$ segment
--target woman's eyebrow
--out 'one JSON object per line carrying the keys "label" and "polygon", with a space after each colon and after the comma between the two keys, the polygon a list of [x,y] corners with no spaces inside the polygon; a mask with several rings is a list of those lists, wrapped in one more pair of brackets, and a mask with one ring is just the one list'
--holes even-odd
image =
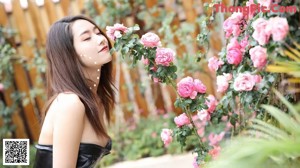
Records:
{"label": "woman's eyebrow", "polygon": [[89,33],[89,30],[86,30],[79,35],[80,36],[86,33]]}
{"label": "woman's eyebrow", "polygon": [[[88,30],[86,30],[79,35],[79,36],[83,35],[83,34],[91,32]],[[95,25],[93,28],[93,31],[98,30],[98,29]]]}

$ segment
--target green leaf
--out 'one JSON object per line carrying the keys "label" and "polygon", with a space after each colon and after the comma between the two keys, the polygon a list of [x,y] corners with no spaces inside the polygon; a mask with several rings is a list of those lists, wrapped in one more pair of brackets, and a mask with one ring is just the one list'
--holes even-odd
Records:
{"label": "green leaf", "polygon": [[184,103],[189,104],[193,103],[192,102],[192,100],[190,99],[186,99],[185,98]]}
{"label": "green leaf", "polygon": [[288,138],[288,134],[282,130],[272,125],[257,119],[253,119],[252,121],[254,124],[250,126],[250,128],[254,128],[256,130],[261,131],[265,133],[271,135],[269,136],[273,136],[279,139],[284,139]]}
{"label": "green leaf", "polygon": [[245,100],[247,103],[251,103],[253,99],[253,98],[251,94],[247,94],[246,96],[245,94]]}
{"label": "green leaf", "polygon": [[300,133],[299,125],[297,128],[297,123],[289,118],[291,118],[291,117],[283,112],[277,108],[273,106],[267,105],[263,105],[261,106],[269,112],[273,117],[277,119],[282,126],[288,131],[291,132],[295,132]]}
{"label": "green leaf", "polygon": [[274,76],[269,76],[268,81],[271,83],[273,83],[275,80]]}
{"label": "green leaf", "polygon": [[282,102],[287,106],[289,110],[294,116],[297,121],[300,122],[300,115],[297,111],[293,106],[293,105],[286,100],[282,95],[283,94],[280,94],[277,90],[273,89],[273,91],[281,101]]}
{"label": "green leaf", "polygon": [[133,30],[140,30],[140,28],[138,24],[135,24],[133,28]]}

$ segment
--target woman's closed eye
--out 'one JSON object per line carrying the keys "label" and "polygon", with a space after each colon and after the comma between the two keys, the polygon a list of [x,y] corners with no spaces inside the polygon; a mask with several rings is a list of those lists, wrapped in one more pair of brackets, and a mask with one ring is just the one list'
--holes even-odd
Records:
{"label": "woman's closed eye", "polygon": [[[84,41],[89,41],[91,38],[91,36],[84,38],[83,42]],[[100,32],[96,32],[95,34],[99,35],[99,36],[103,34]]]}
{"label": "woman's closed eye", "polygon": [[91,39],[91,37],[86,37],[86,39],[85,37],[83,41],[87,41]]}

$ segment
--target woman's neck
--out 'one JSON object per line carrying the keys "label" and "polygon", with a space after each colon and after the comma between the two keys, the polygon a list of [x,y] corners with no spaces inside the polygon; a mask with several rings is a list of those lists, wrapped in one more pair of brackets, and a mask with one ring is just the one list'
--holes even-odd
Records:
{"label": "woman's neck", "polygon": [[93,93],[97,94],[97,89],[100,82],[101,68],[100,66],[98,69],[87,69],[85,72],[85,76],[88,81],[87,81],[89,89],[90,89],[94,92]]}

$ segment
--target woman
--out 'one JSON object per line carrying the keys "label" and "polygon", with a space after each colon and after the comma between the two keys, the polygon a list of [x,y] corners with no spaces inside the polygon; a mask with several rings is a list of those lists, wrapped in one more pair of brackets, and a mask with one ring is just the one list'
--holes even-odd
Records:
{"label": "woman", "polygon": [[64,17],[52,25],[48,34],[46,45],[46,51],[48,67],[47,72],[47,90],[49,99],[46,105],[45,115],[38,143],[35,163],[35,167],[40,168],[73,168],[77,167],[84,168],[95,166],[96,160],[109,153],[111,146],[111,141],[106,131],[104,124],[104,115],[109,122],[110,118],[110,112],[115,101],[114,96],[114,86],[112,82],[112,57],[109,51],[111,47],[107,37],[97,26],[94,22],[87,18],[82,16]]}

